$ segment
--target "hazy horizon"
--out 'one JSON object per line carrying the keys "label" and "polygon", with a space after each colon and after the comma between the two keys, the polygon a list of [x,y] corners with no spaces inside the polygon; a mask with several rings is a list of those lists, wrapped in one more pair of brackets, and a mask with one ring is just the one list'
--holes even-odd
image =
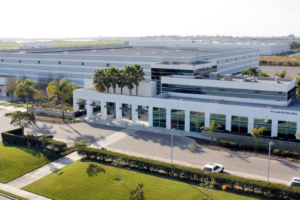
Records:
{"label": "hazy horizon", "polygon": [[105,37],[140,37],[149,36],[172,35],[186,36],[187,35],[215,35],[261,37],[284,36],[291,34],[296,36],[300,36],[300,30],[296,22],[300,17],[299,6],[300,8],[300,1],[296,0],[256,0],[248,1],[244,3],[239,0],[229,0],[225,2],[221,0],[201,1],[194,1],[188,0],[183,3],[176,3],[172,1],[138,1],[136,0],[101,2],[93,0],[88,0],[78,3],[67,0],[62,1],[54,0],[49,3],[45,3],[45,1],[31,0],[25,1],[15,0],[2,2],[2,10],[0,14],[2,29],[0,32],[0,38],[8,38],[12,37],[27,38],[79,38],[96,37],[100,36]]}

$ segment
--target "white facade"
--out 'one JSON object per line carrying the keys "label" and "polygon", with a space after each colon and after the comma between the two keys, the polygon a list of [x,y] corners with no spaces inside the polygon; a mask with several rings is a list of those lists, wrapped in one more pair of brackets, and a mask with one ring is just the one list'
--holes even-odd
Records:
{"label": "white facade", "polygon": [[6,85],[10,77],[11,76],[0,76],[0,96],[7,96],[6,87]]}
{"label": "white facade", "polygon": [[24,44],[20,45],[20,49],[32,49],[47,48],[52,48],[52,44],[42,43],[40,44],[36,43],[32,43],[30,44]]}
{"label": "white facade", "polygon": [[131,40],[133,41],[128,41],[128,44],[132,46],[150,46],[154,47],[161,46],[176,48],[180,47],[181,48],[194,48],[203,49],[201,48],[210,49],[210,51],[213,51],[219,49],[243,49],[247,48],[252,49],[259,49],[259,54],[264,55],[270,55],[277,54],[290,51],[290,45],[287,43],[233,43],[219,43],[221,42],[213,43],[214,42],[206,43],[198,42],[194,43],[193,41],[184,40],[186,41],[176,40],[163,40],[165,41],[159,40],[160,41],[154,40],[149,41],[145,40]]}
{"label": "white facade", "polygon": [[[234,123],[232,119],[233,116],[243,117],[247,118],[247,122],[242,122],[248,126],[246,132],[250,133],[250,130],[257,126],[257,120],[261,119],[262,121],[272,122],[265,126],[269,126],[270,137],[275,137],[279,136],[279,129],[282,138],[282,130],[286,130],[280,126],[283,122],[292,123],[294,127],[292,131],[296,132],[300,132],[300,102],[298,99],[282,101],[270,100],[259,100],[236,98],[232,97],[228,98],[213,96],[207,96],[207,98],[202,95],[187,94],[182,90],[182,94],[175,92],[168,92],[152,97],[102,93],[96,92],[93,87],[78,89],[73,92],[74,104],[74,111],[78,111],[79,107],[78,102],[82,99],[86,100],[87,117],[92,118],[93,116],[92,104],[96,102],[101,105],[101,119],[106,121],[107,117],[106,106],[108,102],[116,104],[116,119],[119,123],[122,119],[120,108],[122,104],[127,104],[132,105],[132,123],[137,125],[138,121],[137,112],[138,106],[148,107],[148,114],[149,126],[154,126],[154,108],[161,108],[165,109],[165,128],[172,129],[173,110],[179,110],[184,113],[181,117],[185,121],[181,126],[186,131],[191,131],[191,112],[199,112],[204,114],[203,121],[204,125],[209,128],[212,115],[222,115],[226,116],[221,120],[224,125],[224,130],[231,131]],[[162,84],[166,83],[171,84],[179,84],[187,86],[205,86],[221,88],[231,88],[247,90],[247,89],[263,91],[275,91],[279,94],[285,92],[286,95],[295,88],[296,80],[265,78],[257,79],[256,82],[246,82],[234,80],[235,76],[232,81],[203,79],[198,79],[171,77],[162,77]]]}

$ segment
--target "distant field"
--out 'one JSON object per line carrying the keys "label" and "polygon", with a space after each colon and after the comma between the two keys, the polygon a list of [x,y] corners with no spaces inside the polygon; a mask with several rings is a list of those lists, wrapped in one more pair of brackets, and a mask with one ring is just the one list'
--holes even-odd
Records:
{"label": "distant field", "polygon": [[[83,46],[100,45],[121,45],[125,43],[122,41],[89,41],[91,42],[87,41],[85,42],[58,42],[50,43],[55,47],[59,47],[76,46]],[[6,49],[19,48],[22,43],[13,43],[9,44],[0,44],[0,49]]]}
{"label": "distant field", "polygon": [[260,56],[259,60],[262,61],[271,61],[275,62],[273,61],[278,62],[299,62],[300,60],[300,54],[290,57],[274,56]]}

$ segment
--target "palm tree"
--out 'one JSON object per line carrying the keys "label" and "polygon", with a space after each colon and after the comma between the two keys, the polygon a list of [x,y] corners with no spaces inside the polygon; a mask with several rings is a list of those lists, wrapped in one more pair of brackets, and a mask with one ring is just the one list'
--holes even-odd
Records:
{"label": "palm tree", "polygon": [[280,78],[285,78],[286,76],[286,70],[284,70],[280,73],[275,73],[274,76],[278,76]]}
{"label": "palm tree", "polygon": [[199,128],[202,130],[203,128],[205,131],[209,131],[209,132],[211,135],[211,144],[213,144],[213,133],[216,132],[217,129],[222,127],[220,126],[222,125],[216,125],[214,120],[212,120],[210,126],[210,127],[203,126]]}
{"label": "palm tree", "polygon": [[130,95],[132,95],[132,90],[134,87],[134,83],[135,71],[135,67],[131,65],[127,65],[126,67],[125,65],[125,71],[127,83],[126,85],[130,92]]}
{"label": "palm tree", "polygon": [[256,150],[254,151],[257,151],[258,143],[257,145],[258,141],[258,140],[261,136],[261,134],[267,129],[264,127],[262,127],[258,129],[256,126],[254,129],[250,129],[252,137],[256,140],[256,144],[254,149]]}
{"label": "palm tree", "polygon": [[106,89],[106,87],[104,83],[105,83],[105,71],[103,70],[97,69],[93,74],[92,78],[94,87],[95,90],[99,92],[104,92]]}
{"label": "palm tree", "polygon": [[241,71],[241,75],[244,75],[242,76],[247,75],[254,76],[258,76],[259,72],[258,74],[257,68],[251,66],[245,70]]}
{"label": "palm tree", "polygon": [[[118,75],[117,77],[118,73],[118,68],[117,70],[115,66],[114,66],[110,68],[108,68],[109,77],[111,78],[109,78],[111,83],[111,85],[114,91],[115,94],[116,92],[117,83]],[[114,113],[114,117],[116,117],[116,109],[117,109],[115,106]],[[114,105],[116,105],[115,102]]]}
{"label": "palm tree", "polygon": [[107,92],[108,94],[109,92],[109,90],[112,85],[112,77],[110,73],[110,68],[105,68],[104,71],[105,76],[104,80],[104,84],[106,88]]}
{"label": "palm tree", "polygon": [[65,119],[64,116],[64,100],[65,96],[69,94],[72,90],[73,89],[77,89],[77,85],[74,83],[73,82],[69,83],[68,82],[65,78],[62,78],[58,81],[56,81],[52,80],[49,84],[46,90],[48,94],[49,99],[51,99],[57,97],[61,100],[61,104],[62,110],[63,120]]}
{"label": "palm tree", "polygon": [[134,79],[134,83],[136,86],[136,96],[138,96],[138,89],[139,83],[145,80],[145,78],[144,78],[146,74],[145,73],[143,70],[143,68],[141,68],[141,65],[137,64],[134,65],[135,69]]}
{"label": "palm tree", "polygon": [[39,94],[39,91],[33,88],[37,85],[37,82],[35,80],[27,79],[20,79],[15,83],[17,83],[17,87],[14,93],[14,96],[17,97],[20,95],[24,95],[26,100],[27,110],[28,113],[28,99],[29,95]]}
{"label": "palm tree", "polygon": [[[121,94],[123,94],[123,89],[126,85],[127,83],[125,70],[123,69],[119,69],[117,75],[117,84],[121,91]],[[122,116],[125,116],[124,111],[123,109],[122,112]]]}
{"label": "palm tree", "polygon": [[259,77],[269,77],[271,76],[267,73],[263,73],[263,72],[259,74]]}

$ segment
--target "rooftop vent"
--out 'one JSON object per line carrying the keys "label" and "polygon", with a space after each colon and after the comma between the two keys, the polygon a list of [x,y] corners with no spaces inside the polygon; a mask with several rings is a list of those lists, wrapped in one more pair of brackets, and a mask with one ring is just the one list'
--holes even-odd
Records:
{"label": "rooftop vent", "polygon": [[209,79],[218,80],[220,79],[220,73],[218,72],[213,72],[209,74]]}
{"label": "rooftop vent", "polygon": [[277,78],[275,78],[275,80],[277,83],[281,83],[281,81]]}
{"label": "rooftop vent", "polygon": [[69,54],[69,52],[62,52],[65,54]]}
{"label": "rooftop vent", "polygon": [[243,77],[243,82],[246,82],[246,79],[252,76],[246,75],[244,76]]}
{"label": "rooftop vent", "polygon": [[230,74],[226,74],[224,78],[225,81],[232,81],[232,75]]}
{"label": "rooftop vent", "polygon": [[91,50],[91,52],[97,52],[97,50]]}

